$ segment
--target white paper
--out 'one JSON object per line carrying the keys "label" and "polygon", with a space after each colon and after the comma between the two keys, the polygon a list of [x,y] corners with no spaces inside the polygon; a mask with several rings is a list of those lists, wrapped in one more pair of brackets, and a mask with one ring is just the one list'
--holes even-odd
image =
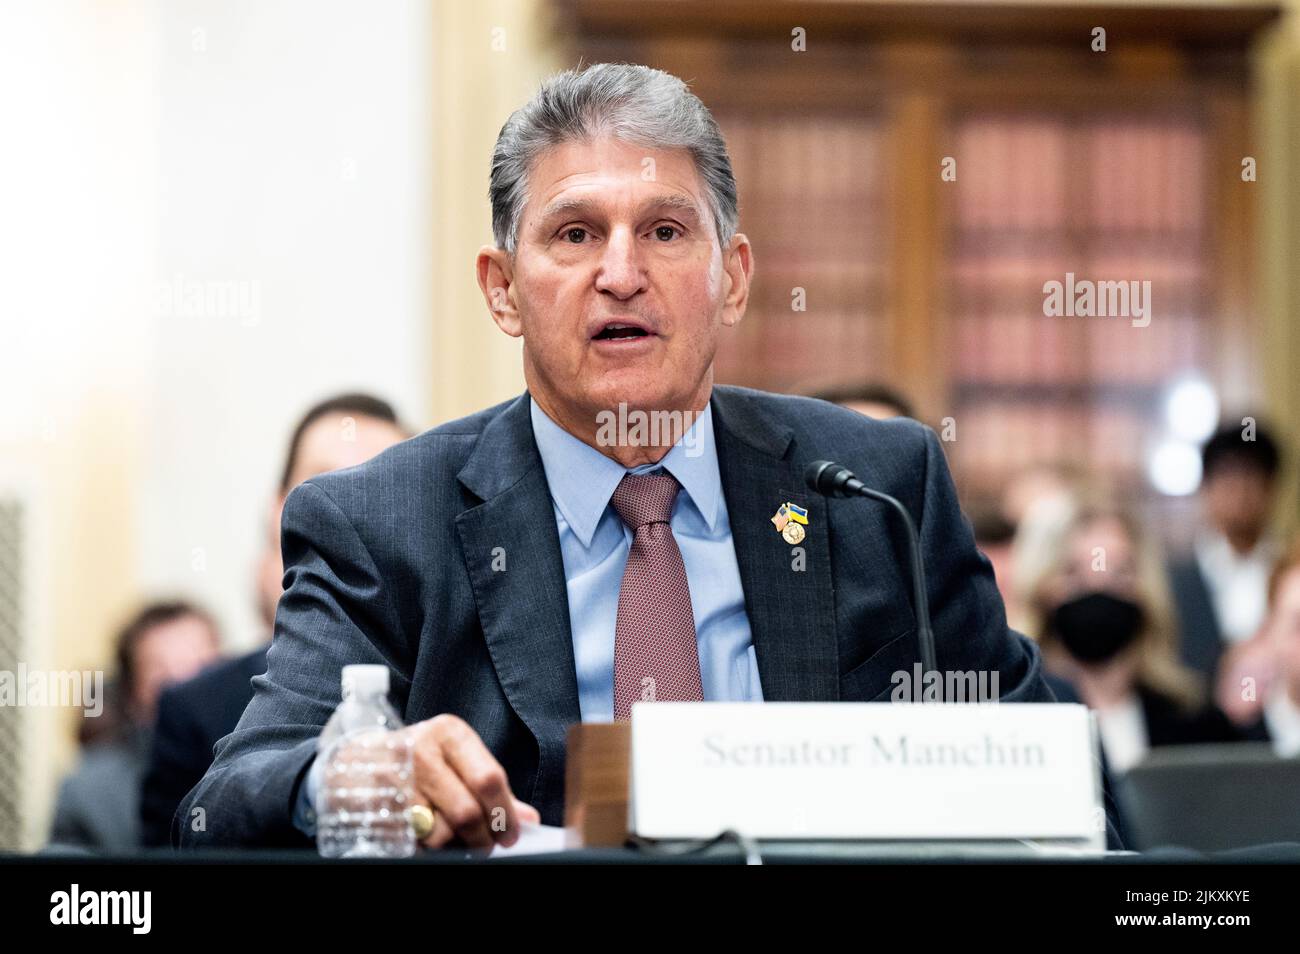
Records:
{"label": "white paper", "polygon": [[562,827],[521,823],[521,833],[514,845],[509,847],[498,844],[493,847],[488,854],[489,858],[557,852],[566,850],[566,829]]}

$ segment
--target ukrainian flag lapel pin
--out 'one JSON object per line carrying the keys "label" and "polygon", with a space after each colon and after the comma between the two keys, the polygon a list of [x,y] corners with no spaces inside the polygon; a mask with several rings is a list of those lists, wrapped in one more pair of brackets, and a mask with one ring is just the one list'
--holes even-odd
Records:
{"label": "ukrainian flag lapel pin", "polygon": [[791,502],[786,502],[781,505],[771,520],[776,529],[789,545],[796,545],[802,542],[805,537],[805,528],[809,523],[807,510]]}

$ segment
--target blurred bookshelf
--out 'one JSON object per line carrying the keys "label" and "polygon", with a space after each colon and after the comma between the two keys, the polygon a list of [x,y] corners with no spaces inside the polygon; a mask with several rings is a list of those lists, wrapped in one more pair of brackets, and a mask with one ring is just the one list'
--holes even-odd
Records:
{"label": "blurred bookshelf", "polygon": [[[755,244],[756,274],[749,313],[717,357],[718,381],[795,393],[867,381],[889,384],[910,396],[929,425],[955,422],[956,439],[945,445],[965,503],[975,507],[994,499],[1011,476],[1038,461],[1075,465],[1158,520],[1187,509],[1189,499],[1159,495],[1145,474],[1147,457],[1162,434],[1162,404],[1171,385],[1191,375],[1210,383],[1226,413],[1259,407],[1264,396],[1253,275],[1256,241],[1252,184],[1241,180],[1242,158],[1253,155],[1251,46],[1280,13],[1275,4],[1144,4],[786,2],[562,0],[556,4],[572,60],[642,62],[681,75],[713,110],[729,142],[740,191],[742,228]],[[1090,281],[1150,281],[1152,321],[1138,328],[1126,317],[1050,317],[1044,314],[1044,282],[1065,280],[1068,272]],[[1091,49],[1096,24],[1107,28],[1105,53]],[[957,160],[955,181],[941,177],[945,156]],[[806,53],[791,50],[795,29],[804,30]],[[792,310],[796,288],[805,290],[806,312]]]}
{"label": "blurred bookshelf", "polygon": [[717,118],[727,141],[738,183],[744,183],[741,207],[742,226],[755,248],[756,272],[749,306],[739,334],[725,337],[715,367],[719,381],[781,391],[800,391],[834,378],[879,377],[886,373],[885,311],[888,292],[888,241],[878,225],[886,208],[881,125],[869,117],[824,113],[772,115],[719,111]]}
{"label": "blurred bookshelf", "polygon": [[[952,347],[948,373],[951,414],[965,432],[952,445],[953,464],[974,492],[995,492],[1006,467],[1053,461],[1082,467],[1105,460],[1109,478],[1121,488],[1140,488],[1149,434],[1158,431],[1161,400],[1167,384],[1208,369],[1213,345],[1212,270],[1205,178],[1209,131],[1202,122],[1126,113],[1067,117],[976,112],[953,123],[953,138],[961,172],[952,191],[954,209],[946,264]],[[1043,283],[1066,280],[1067,273],[1084,280],[1140,279],[1151,283],[1149,304],[1159,318],[1142,327],[1143,318],[1045,316]]]}

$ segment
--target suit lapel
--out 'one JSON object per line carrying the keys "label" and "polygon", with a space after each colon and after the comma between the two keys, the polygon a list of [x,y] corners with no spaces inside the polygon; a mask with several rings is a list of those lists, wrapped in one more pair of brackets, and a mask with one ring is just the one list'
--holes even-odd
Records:
{"label": "suit lapel", "polygon": [[538,804],[558,804],[562,798],[565,733],[568,725],[581,721],[564,571],[550,493],[531,429],[529,396],[525,393],[488,426],[457,479],[484,502],[460,514],[455,520],[487,645],[498,680],[511,706],[535,737],[539,747],[538,777],[532,798]]}
{"label": "suit lapel", "polygon": [[[715,387],[712,401],[721,477],[765,701],[826,701],[839,699],[838,650],[834,622],[826,499],[806,489],[801,471],[807,462],[799,459],[791,431],[763,415],[743,393],[726,387]],[[808,509],[809,519],[805,537],[798,547],[790,546],[770,521],[779,506],[788,500]],[[804,554],[803,569],[796,563],[800,547]]]}

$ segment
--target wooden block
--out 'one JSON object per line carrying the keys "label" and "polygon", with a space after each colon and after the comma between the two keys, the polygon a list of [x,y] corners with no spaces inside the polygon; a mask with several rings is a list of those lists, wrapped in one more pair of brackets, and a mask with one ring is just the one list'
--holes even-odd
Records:
{"label": "wooden block", "polygon": [[569,728],[566,743],[565,820],[569,843],[574,847],[614,847],[624,845],[628,836],[628,810],[630,771],[630,722],[612,723],[578,723]]}

